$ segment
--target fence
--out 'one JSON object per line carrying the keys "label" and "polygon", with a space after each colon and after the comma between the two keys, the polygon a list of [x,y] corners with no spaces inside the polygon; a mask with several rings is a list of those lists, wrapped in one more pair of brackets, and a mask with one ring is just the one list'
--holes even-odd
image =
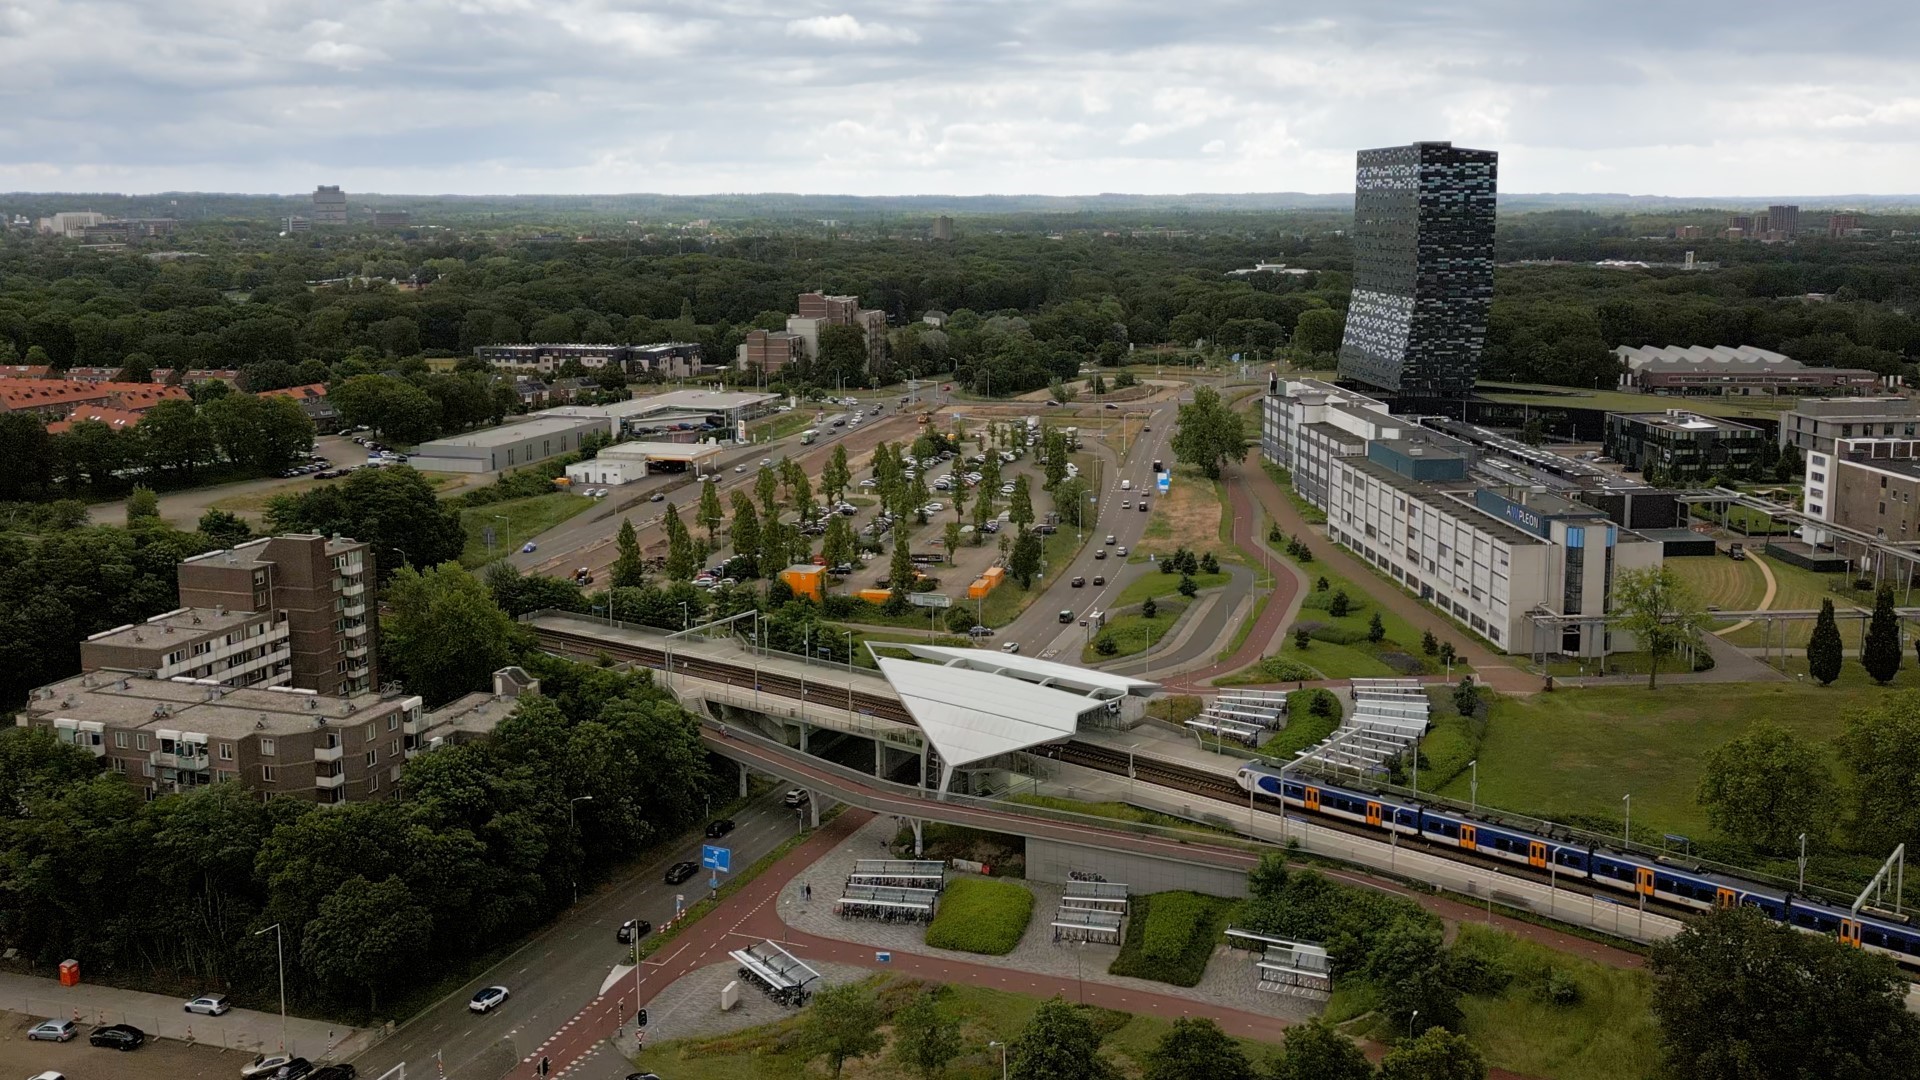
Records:
{"label": "fence", "polygon": [[1069,910],[1064,908],[1055,914],[1052,924],[1053,941],[1057,943],[1064,941],[1119,945],[1123,937],[1124,914],[1119,912],[1087,910]]}

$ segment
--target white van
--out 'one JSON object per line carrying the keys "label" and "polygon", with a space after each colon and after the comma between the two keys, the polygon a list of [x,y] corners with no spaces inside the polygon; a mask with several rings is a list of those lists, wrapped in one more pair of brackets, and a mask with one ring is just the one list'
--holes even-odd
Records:
{"label": "white van", "polygon": [[1132,491],[1132,483],[1130,479],[1123,479],[1120,484],[1121,491]]}

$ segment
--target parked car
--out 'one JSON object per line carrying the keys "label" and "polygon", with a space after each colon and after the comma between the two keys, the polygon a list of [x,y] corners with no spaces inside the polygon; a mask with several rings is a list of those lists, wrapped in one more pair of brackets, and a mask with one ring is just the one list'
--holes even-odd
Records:
{"label": "parked car", "polygon": [[664,876],[665,883],[671,885],[678,885],[694,877],[699,872],[699,866],[696,862],[688,861],[681,861],[670,866]]}
{"label": "parked car", "polygon": [[635,919],[624,922],[617,932],[617,940],[623,944],[630,944],[652,932],[651,921]]}
{"label": "parked car", "polygon": [[66,1042],[77,1036],[78,1028],[74,1021],[65,1019],[49,1019],[36,1025],[28,1031],[27,1038],[31,1041],[47,1041]]}
{"label": "parked car", "polygon": [[354,1065],[343,1063],[325,1066],[310,1074],[307,1080],[356,1080],[357,1071]]}
{"label": "parked car", "polygon": [[271,1074],[270,1080],[301,1080],[312,1076],[315,1066],[306,1058],[294,1057]]}
{"label": "parked car", "polygon": [[976,638],[981,638],[994,636],[994,629],[981,625],[975,625],[970,628],[969,635]]}
{"label": "parked car", "polygon": [[144,1043],[146,1036],[142,1029],[126,1024],[114,1024],[95,1028],[89,1035],[90,1046],[108,1047],[123,1051],[131,1051]]}
{"label": "parked car", "polygon": [[498,1007],[508,999],[510,993],[506,987],[497,985],[484,988],[474,993],[469,1002],[470,1011],[484,1014]]}
{"label": "parked car", "polygon": [[721,838],[735,829],[735,823],[730,819],[718,819],[706,825],[705,834],[708,838]]}
{"label": "parked car", "polygon": [[783,799],[785,805],[793,809],[807,804],[810,800],[810,795],[805,789],[795,788],[785,792]]}
{"label": "parked car", "polygon": [[197,997],[185,1003],[184,1011],[197,1014],[216,1016],[222,1015],[232,1007],[230,1001],[225,994],[211,994]]}
{"label": "parked car", "polygon": [[294,1060],[290,1055],[284,1054],[267,1055],[259,1054],[249,1063],[241,1067],[240,1074],[243,1080],[257,1080],[271,1076],[284,1066]]}

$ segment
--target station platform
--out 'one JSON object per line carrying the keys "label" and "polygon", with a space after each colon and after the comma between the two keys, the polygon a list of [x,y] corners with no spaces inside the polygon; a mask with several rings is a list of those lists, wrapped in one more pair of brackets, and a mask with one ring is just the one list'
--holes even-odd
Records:
{"label": "station platform", "polygon": [[1132,747],[1135,753],[1232,777],[1256,753],[1246,747],[1227,741],[1224,752],[1216,752],[1210,743],[1202,748],[1191,733],[1183,733],[1159,721],[1149,719],[1129,729],[1084,730],[1075,735],[1076,741],[1124,751]]}

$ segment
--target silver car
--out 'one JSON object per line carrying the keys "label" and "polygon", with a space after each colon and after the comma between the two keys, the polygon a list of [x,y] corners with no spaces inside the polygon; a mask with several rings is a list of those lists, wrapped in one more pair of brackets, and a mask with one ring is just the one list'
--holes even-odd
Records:
{"label": "silver car", "polygon": [[223,1014],[231,1008],[231,1003],[227,996],[222,994],[211,994],[198,997],[185,1003],[184,1011],[203,1015],[218,1016]]}

